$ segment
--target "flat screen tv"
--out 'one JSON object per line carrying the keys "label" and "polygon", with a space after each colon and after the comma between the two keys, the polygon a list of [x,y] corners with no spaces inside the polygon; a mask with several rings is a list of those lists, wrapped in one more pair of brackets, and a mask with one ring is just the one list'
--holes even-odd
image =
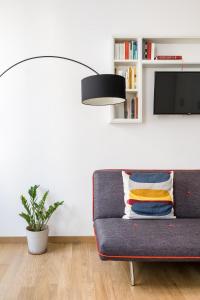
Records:
{"label": "flat screen tv", "polygon": [[200,72],[184,72],[155,72],[154,100],[154,114],[200,114]]}

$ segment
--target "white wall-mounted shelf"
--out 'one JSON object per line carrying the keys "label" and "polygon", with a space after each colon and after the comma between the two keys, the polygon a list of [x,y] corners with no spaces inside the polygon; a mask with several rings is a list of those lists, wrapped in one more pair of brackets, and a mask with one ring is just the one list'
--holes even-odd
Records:
{"label": "white wall-mounted shelf", "polygon": [[129,93],[137,93],[138,91],[138,89],[126,89],[126,92]]}
{"label": "white wall-mounted shelf", "polygon": [[143,120],[133,119],[118,118],[114,118],[113,120],[112,118],[112,123],[115,124],[121,123],[122,124],[130,124],[141,123],[142,121]]}
{"label": "white wall-mounted shelf", "polygon": [[114,60],[114,63],[117,64],[123,64],[121,65],[126,64],[134,64],[138,63],[138,60],[132,60],[126,59],[128,60]]}
{"label": "white wall-mounted shelf", "polygon": [[[200,70],[200,37],[178,37],[176,36],[172,37],[168,36],[162,37],[157,36],[135,37],[113,37],[113,72],[115,72],[117,67],[118,68],[126,69],[132,66],[136,66],[137,71],[136,88],[126,88],[127,99],[136,95],[138,99],[138,118],[130,118],[132,117],[126,118],[124,116],[124,104],[115,105],[111,107],[111,117],[110,122],[116,124],[136,124],[142,122],[142,116],[143,100],[142,96],[143,86],[143,72],[149,68],[156,71],[157,69],[160,71],[168,69],[183,71],[186,70]],[[115,43],[122,43],[125,41],[131,41],[134,40],[137,44],[138,54],[137,59],[116,59],[114,51],[115,49]],[[181,60],[152,60],[144,59],[143,46],[145,40],[149,40],[153,43],[155,43],[155,55],[180,55],[184,58]]]}
{"label": "white wall-mounted shelf", "polygon": [[147,68],[150,67],[156,68],[157,67],[164,67],[162,68],[171,67],[188,67],[200,67],[200,62],[196,62],[180,60],[142,60],[142,63],[143,67]]}

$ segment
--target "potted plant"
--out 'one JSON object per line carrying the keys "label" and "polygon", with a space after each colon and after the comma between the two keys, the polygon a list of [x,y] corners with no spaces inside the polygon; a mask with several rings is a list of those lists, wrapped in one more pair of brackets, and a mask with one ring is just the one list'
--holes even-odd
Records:
{"label": "potted plant", "polygon": [[26,228],[28,247],[29,253],[34,254],[41,254],[47,251],[48,237],[48,227],[47,223],[52,215],[59,206],[63,204],[64,201],[56,202],[45,209],[45,203],[49,192],[47,190],[44,194],[40,199],[38,199],[37,192],[39,185],[29,187],[31,188],[27,191],[30,197],[28,201],[22,194],[21,198],[21,202],[25,210],[26,211],[19,214],[28,224]]}

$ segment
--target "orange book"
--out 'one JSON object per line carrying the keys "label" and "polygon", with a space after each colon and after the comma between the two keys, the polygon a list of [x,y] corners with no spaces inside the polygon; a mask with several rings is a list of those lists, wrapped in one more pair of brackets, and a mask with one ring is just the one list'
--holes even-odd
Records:
{"label": "orange book", "polygon": [[125,41],[125,59],[129,59],[129,42],[127,41]]}

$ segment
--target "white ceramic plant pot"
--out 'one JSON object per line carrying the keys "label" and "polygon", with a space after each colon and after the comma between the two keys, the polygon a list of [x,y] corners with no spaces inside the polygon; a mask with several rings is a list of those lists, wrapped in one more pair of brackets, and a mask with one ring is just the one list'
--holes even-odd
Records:
{"label": "white ceramic plant pot", "polygon": [[48,235],[49,229],[47,225],[44,230],[40,231],[30,231],[27,226],[26,231],[27,235],[28,249],[30,254],[42,254],[46,252],[47,251],[48,239]]}

